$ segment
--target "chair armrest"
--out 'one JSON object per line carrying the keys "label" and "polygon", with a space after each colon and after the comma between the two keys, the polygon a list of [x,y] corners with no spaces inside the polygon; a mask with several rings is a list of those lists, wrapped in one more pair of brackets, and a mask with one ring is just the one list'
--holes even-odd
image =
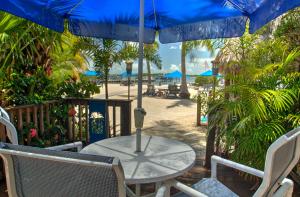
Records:
{"label": "chair armrest", "polygon": [[214,156],[211,157],[211,177],[217,179],[217,164],[222,164],[222,165],[230,167],[247,173],[254,175],[258,177],[263,178],[264,174],[264,172],[248,166],[232,161],[214,155]]}
{"label": "chair armrest", "polygon": [[51,150],[61,151],[73,148],[77,148],[77,152],[80,152],[82,149],[82,142],[76,142],[72,143],[61,145],[51,147],[45,148]]}
{"label": "chair armrest", "polygon": [[173,187],[192,197],[208,197],[208,196],[186,185],[175,180],[170,180],[166,182],[158,189],[155,197],[169,197],[170,195],[170,188]]}
{"label": "chair armrest", "polygon": [[167,191],[168,188],[164,185],[162,185],[157,191],[155,197],[165,197],[165,195]]}
{"label": "chair armrest", "polygon": [[208,196],[184,184],[174,180],[172,186],[188,195],[192,197],[208,197]]}

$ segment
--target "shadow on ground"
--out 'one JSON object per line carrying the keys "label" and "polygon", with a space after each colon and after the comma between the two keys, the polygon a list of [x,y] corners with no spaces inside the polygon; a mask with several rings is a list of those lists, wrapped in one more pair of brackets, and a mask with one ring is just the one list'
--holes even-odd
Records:
{"label": "shadow on ground", "polygon": [[189,107],[193,105],[193,102],[191,100],[185,99],[181,99],[172,104],[166,107],[167,109],[181,106]]}

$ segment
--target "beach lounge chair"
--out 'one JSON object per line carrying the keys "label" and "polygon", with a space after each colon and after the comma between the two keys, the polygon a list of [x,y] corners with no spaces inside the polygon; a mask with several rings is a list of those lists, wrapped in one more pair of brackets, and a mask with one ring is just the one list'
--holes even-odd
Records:
{"label": "beach lounge chair", "polygon": [[151,84],[152,85],[147,85],[147,91],[145,93],[146,95],[151,96],[156,96],[155,87],[155,86]]}
{"label": "beach lounge chair", "polygon": [[177,85],[173,85],[169,84],[168,86],[168,90],[166,96],[168,97],[172,96],[177,97],[177,94],[179,94],[180,90]]}
{"label": "beach lounge chair", "polygon": [[256,176],[262,178],[262,182],[258,189],[253,196],[258,197],[291,197],[293,190],[293,182],[289,179],[286,178],[287,176],[299,161],[300,155],[300,127],[299,127],[278,138],[269,148],[267,152],[264,171],[258,170],[238,163],[215,156],[211,158],[212,163],[211,178],[202,179],[201,181],[192,186],[192,188],[174,180],[167,182],[158,190],[156,197],[163,197],[170,196],[169,193],[170,187],[174,187],[178,189],[182,192],[173,197],[185,197],[189,196],[196,197],[202,197],[206,196],[211,197],[234,197],[239,196],[217,180],[217,165],[224,165]]}
{"label": "beach lounge chair", "polygon": [[0,143],[0,156],[3,157],[6,174],[7,185],[9,197],[62,197],[68,196],[77,197],[89,197],[93,196],[114,197],[125,197],[126,195],[124,174],[119,159],[110,157],[82,154],[74,152],[58,151],[51,150],[27,146],[15,145],[4,143]]}

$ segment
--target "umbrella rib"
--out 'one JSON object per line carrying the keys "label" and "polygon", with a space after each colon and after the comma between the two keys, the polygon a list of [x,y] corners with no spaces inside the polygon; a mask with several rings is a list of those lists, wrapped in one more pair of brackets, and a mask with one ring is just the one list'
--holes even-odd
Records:
{"label": "umbrella rib", "polygon": [[80,0],[75,6],[74,4],[74,7],[70,9],[70,12],[69,10],[68,14],[72,14],[70,13],[79,6],[84,0]]}
{"label": "umbrella rib", "polygon": [[155,4],[154,1],[156,0],[152,0],[153,8],[154,13],[155,25],[156,30],[158,27],[157,19],[156,12]]}
{"label": "umbrella rib", "polygon": [[248,15],[248,12],[241,7],[236,3],[231,0],[226,0],[230,3],[237,9],[243,13],[247,13]]}

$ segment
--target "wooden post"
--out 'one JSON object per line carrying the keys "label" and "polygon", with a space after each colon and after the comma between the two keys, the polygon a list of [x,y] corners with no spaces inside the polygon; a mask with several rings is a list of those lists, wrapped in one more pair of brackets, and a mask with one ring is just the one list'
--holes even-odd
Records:
{"label": "wooden post", "polygon": [[117,106],[113,105],[113,137],[116,137],[116,107]]}
{"label": "wooden post", "polygon": [[131,101],[129,101],[121,104],[120,117],[120,132],[121,136],[126,136],[131,135]]}
{"label": "wooden post", "polygon": [[201,97],[200,93],[198,93],[197,98],[197,118],[196,122],[197,126],[201,126]]}
{"label": "wooden post", "polygon": [[88,105],[86,102],[85,107],[85,112],[86,126],[86,143],[89,144],[89,114]]}
{"label": "wooden post", "polygon": [[40,131],[42,135],[44,132],[44,111],[42,103],[40,106],[39,120],[40,126]]}
{"label": "wooden post", "polygon": [[46,121],[49,127],[50,123],[50,119],[49,110],[49,106],[48,102],[45,106],[45,109]]}
{"label": "wooden post", "polygon": [[37,112],[37,108],[35,105],[33,108],[33,117],[34,127],[38,128],[38,119]]}
{"label": "wooden post", "polygon": [[79,119],[79,138],[81,142],[82,140],[82,107],[80,103],[78,107],[79,107],[79,113],[78,111],[79,115],[78,113]]}
{"label": "wooden post", "polygon": [[[67,114],[68,118],[68,140],[69,140],[73,139],[73,135],[72,137],[73,132],[72,129],[73,129],[72,124],[73,120],[72,122],[72,118],[73,117],[69,116],[69,114]],[[68,105],[68,111],[70,109],[71,105]]]}
{"label": "wooden post", "polygon": [[23,133],[23,124],[22,113],[22,109],[20,109],[22,108],[18,109],[17,127],[19,132],[20,132],[21,139],[20,140],[20,144],[24,144]]}
{"label": "wooden post", "polygon": [[28,108],[30,107],[26,108],[26,121],[27,127],[29,125],[31,120],[30,113],[30,108]]}

